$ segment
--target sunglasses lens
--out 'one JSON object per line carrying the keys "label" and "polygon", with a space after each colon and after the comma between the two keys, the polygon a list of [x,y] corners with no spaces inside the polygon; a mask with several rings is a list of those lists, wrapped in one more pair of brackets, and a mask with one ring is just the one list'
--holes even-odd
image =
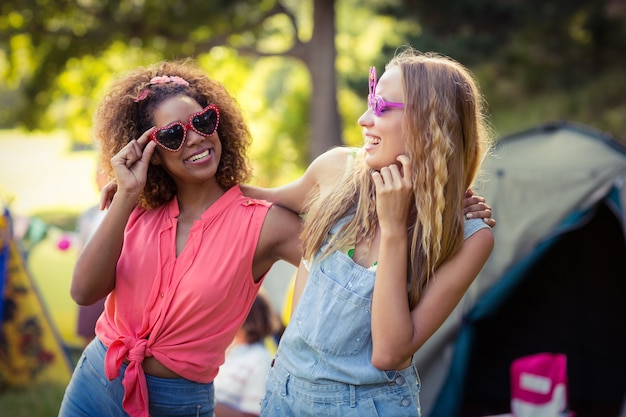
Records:
{"label": "sunglasses lens", "polygon": [[218,117],[216,111],[212,109],[207,109],[207,110],[193,117],[191,122],[194,128],[200,132],[206,135],[210,135],[214,133],[217,123]]}
{"label": "sunglasses lens", "polygon": [[370,109],[373,111],[376,116],[380,116],[381,111],[379,102],[378,97],[374,95],[370,95],[368,102]]}
{"label": "sunglasses lens", "polygon": [[184,136],[184,128],[181,124],[176,124],[169,127],[163,128],[157,132],[155,137],[158,142],[165,147],[171,150],[175,150],[179,149],[182,143]]}

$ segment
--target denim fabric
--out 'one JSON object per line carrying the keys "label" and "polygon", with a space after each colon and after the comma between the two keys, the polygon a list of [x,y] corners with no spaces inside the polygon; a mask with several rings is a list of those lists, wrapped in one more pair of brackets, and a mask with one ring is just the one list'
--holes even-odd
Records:
{"label": "denim fabric", "polygon": [[[269,374],[265,397],[262,404],[263,416],[391,416],[420,416],[419,394],[420,386],[418,372],[413,366],[401,371],[382,371],[372,366],[371,305],[376,273],[353,262],[351,258],[338,250],[321,259],[317,254],[311,265],[308,279],[290,323],[281,339],[272,369]],[[486,226],[481,218],[465,221],[465,239]],[[331,228],[331,235],[335,234],[349,218],[347,217]]]}
{"label": "denim fabric", "polygon": [[269,373],[267,384],[267,394],[262,403],[261,417],[380,417],[394,416],[417,417],[421,415],[419,400],[420,381],[417,371],[413,365],[400,371],[395,372],[395,376],[390,382],[378,384],[364,385],[356,385],[328,382],[317,383],[298,378],[292,375],[277,362]]}
{"label": "denim fabric", "polygon": [[377,369],[371,364],[372,347],[371,330],[371,300],[376,273],[356,264],[345,254],[335,251],[321,261],[312,263],[305,290],[302,294],[290,323],[281,339],[276,358],[291,374],[303,379],[315,380],[326,380],[357,385],[363,384],[386,383],[393,379],[393,376]]}
{"label": "denim fabric", "polygon": [[468,238],[476,232],[481,229],[490,227],[481,219],[469,219],[464,222],[464,239]]}
{"label": "denim fabric", "polygon": [[[110,382],[106,377],[104,371],[104,358],[107,348],[96,338],[87,347],[79,359],[70,382],[66,390],[59,413],[59,417],[92,417],[96,416],[117,417],[127,417],[128,415],[122,408],[122,402],[124,391],[122,379],[127,365],[122,365],[119,377]],[[181,378],[169,379],[146,375],[148,389],[150,417],[159,417],[173,416],[182,417],[214,417],[214,394],[213,383],[204,384],[191,381]]]}

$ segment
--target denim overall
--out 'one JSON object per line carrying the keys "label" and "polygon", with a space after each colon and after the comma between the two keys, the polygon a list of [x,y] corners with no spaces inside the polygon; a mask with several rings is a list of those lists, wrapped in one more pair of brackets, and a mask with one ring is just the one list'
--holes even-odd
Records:
{"label": "denim overall", "polygon": [[[418,372],[413,364],[402,370],[381,371],[372,365],[371,309],[372,295],[376,273],[353,262],[351,258],[338,250],[321,260],[317,255],[312,264],[307,283],[289,324],[281,339],[273,366],[268,375],[266,395],[262,403],[262,416],[268,417],[283,416],[304,417],[335,416],[339,417],[390,416],[420,416],[419,390],[420,382]],[[465,238],[487,225],[480,219],[465,221]],[[345,218],[332,228],[331,234],[335,233],[349,218]]]}

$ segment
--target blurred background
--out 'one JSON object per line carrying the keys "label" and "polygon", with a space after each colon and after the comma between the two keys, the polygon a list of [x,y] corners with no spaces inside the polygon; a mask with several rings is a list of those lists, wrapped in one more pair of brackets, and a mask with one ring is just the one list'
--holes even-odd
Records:
{"label": "blurred background", "polygon": [[[92,114],[109,80],[124,71],[163,59],[193,57],[239,100],[255,138],[250,154],[255,167],[255,183],[264,186],[280,185],[299,176],[313,158],[330,147],[344,144],[360,146],[362,132],[355,121],[366,108],[368,66],[375,65],[380,72],[399,46],[410,45],[422,51],[433,50],[450,56],[469,67],[479,80],[498,138],[550,122],[565,120],[589,126],[611,137],[619,146],[626,143],[626,3],[622,0],[450,0],[443,2],[396,0],[179,0],[3,0],[0,6],[0,204],[8,214],[2,244],[12,242],[23,260],[24,280],[31,281],[36,311],[57,346],[71,357],[84,343],[76,331],[77,308],[68,296],[69,278],[80,245],[77,227],[79,216],[98,202],[96,154],[91,137]],[[66,375],[65,371],[11,382],[17,368],[9,363],[0,375],[0,409],[16,410],[6,415],[56,415]],[[281,310],[292,269],[280,267],[268,282],[275,309]],[[11,361],[5,335],[0,340],[0,361]],[[5,301],[3,308],[5,322],[13,310]],[[45,387],[33,392],[35,381]]]}

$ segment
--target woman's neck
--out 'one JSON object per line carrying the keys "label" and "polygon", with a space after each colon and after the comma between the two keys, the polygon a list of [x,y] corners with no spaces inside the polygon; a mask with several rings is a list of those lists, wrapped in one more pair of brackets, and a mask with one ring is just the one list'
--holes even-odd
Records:
{"label": "woman's neck", "polygon": [[196,219],[200,218],[202,214],[226,192],[223,188],[216,183],[215,185],[209,185],[205,184],[200,186],[179,188],[177,194],[180,216],[191,217]]}

